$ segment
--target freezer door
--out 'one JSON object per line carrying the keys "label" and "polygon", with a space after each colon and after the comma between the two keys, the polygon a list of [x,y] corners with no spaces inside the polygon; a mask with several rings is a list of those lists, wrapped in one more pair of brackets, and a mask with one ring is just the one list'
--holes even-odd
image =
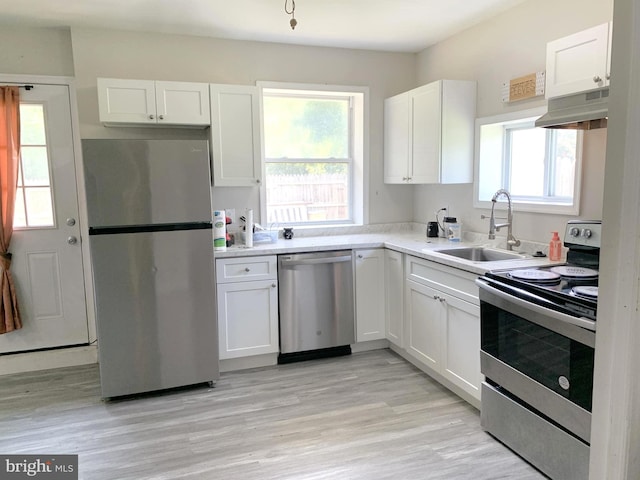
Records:
{"label": "freezer door", "polygon": [[183,223],[212,221],[210,164],[207,140],[134,140],[90,139],[82,140],[89,226],[94,227]]}
{"label": "freezer door", "polygon": [[218,379],[217,329],[214,306],[212,230],[188,230],[163,232],[90,236],[95,288],[99,360],[103,397],[113,397],[211,381]]}

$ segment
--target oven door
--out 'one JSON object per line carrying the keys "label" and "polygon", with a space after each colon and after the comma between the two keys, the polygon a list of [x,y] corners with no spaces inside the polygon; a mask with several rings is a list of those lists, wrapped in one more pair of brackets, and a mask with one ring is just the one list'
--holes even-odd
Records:
{"label": "oven door", "polygon": [[533,294],[482,276],[478,281],[481,310],[481,370],[491,384],[502,389],[507,394],[541,413],[546,417],[589,443],[590,433],[595,335],[595,321],[572,316],[544,306],[542,301]]}

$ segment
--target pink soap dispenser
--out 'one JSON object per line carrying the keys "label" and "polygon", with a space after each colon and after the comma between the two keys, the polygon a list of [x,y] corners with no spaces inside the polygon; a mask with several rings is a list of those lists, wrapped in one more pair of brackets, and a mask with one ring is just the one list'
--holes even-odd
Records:
{"label": "pink soap dispenser", "polygon": [[554,261],[560,261],[562,254],[562,244],[558,234],[558,232],[552,232],[553,234],[552,238],[549,244],[549,260]]}

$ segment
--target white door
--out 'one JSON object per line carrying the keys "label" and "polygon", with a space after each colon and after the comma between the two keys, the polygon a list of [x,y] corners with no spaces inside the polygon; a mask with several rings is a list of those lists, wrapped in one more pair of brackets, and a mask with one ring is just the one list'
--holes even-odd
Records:
{"label": "white door", "polygon": [[69,87],[62,85],[36,85],[30,90],[21,89],[21,167],[13,235],[9,250],[13,255],[11,268],[15,282],[24,328],[0,336],[0,353],[16,352],[89,343],[78,216],[78,206]]}

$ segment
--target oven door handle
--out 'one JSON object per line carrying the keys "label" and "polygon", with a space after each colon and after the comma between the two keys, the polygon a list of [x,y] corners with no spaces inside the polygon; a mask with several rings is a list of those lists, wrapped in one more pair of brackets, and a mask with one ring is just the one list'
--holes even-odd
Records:
{"label": "oven door handle", "polygon": [[[535,303],[524,300],[514,295],[509,294],[492,286],[484,278],[478,278],[475,283],[481,288],[507,301],[525,308],[566,323],[587,329],[595,332],[596,328],[596,322],[584,317],[576,317],[544,307]],[[532,298],[541,298],[529,292],[519,289],[512,288]]]}

